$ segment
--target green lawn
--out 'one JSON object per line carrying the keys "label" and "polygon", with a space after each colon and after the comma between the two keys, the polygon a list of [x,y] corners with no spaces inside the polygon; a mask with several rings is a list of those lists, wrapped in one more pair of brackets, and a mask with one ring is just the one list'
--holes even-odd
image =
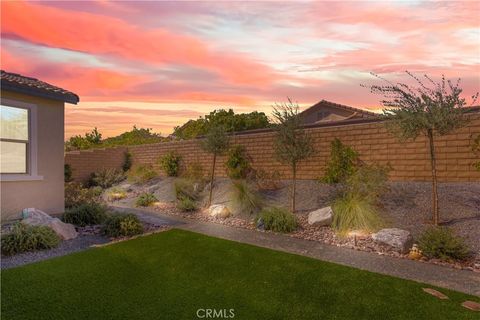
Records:
{"label": "green lawn", "polygon": [[479,314],[462,308],[459,304],[467,299],[478,301],[475,297],[443,289],[438,289],[448,295],[451,300],[440,300],[421,291],[422,284],[294,255],[178,230],[166,232],[62,257],[2,272],[1,304],[1,319],[195,319],[197,309],[234,309],[235,319],[466,319],[478,319]]}

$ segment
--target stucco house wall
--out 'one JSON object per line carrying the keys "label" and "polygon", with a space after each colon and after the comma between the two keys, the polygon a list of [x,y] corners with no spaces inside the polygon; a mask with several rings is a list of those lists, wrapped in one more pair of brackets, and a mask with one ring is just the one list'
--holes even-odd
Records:
{"label": "stucco house wall", "polygon": [[22,208],[34,207],[51,214],[62,213],[64,209],[64,102],[1,90],[1,96],[2,104],[9,105],[8,101],[15,101],[36,106],[37,168],[37,176],[41,177],[34,180],[16,181],[1,181],[1,221],[17,219],[21,217]]}

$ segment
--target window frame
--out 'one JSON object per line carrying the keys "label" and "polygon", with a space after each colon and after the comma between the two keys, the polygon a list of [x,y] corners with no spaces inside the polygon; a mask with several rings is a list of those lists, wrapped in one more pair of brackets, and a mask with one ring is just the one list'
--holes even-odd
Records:
{"label": "window frame", "polygon": [[1,139],[1,141],[10,142],[25,142],[26,148],[26,173],[0,173],[1,181],[26,181],[43,180],[43,177],[38,175],[37,156],[38,156],[37,135],[37,105],[16,100],[4,99],[2,98],[0,102],[3,106],[15,108],[24,109],[28,110],[28,140],[10,139]]}

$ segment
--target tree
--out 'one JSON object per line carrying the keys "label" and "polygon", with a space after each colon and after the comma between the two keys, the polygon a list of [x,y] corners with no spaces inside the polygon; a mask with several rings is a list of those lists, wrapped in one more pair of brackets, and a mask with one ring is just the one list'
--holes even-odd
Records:
{"label": "tree", "polygon": [[279,161],[290,166],[292,171],[291,202],[291,210],[295,213],[296,180],[297,170],[299,161],[306,159],[314,153],[312,139],[302,127],[300,118],[298,116],[298,104],[294,103],[289,98],[287,103],[275,104],[273,112],[274,128],[276,134],[274,142],[274,149]]}
{"label": "tree", "polygon": [[[373,73],[371,74],[387,83],[383,85],[363,86],[370,88],[371,92],[384,96],[381,102],[384,107],[383,114],[386,121],[387,129],[402,141],[409,139],[415,140],[418,136],[424,136],[428,139],[432,181],[432,220],[435,225],[439,225],[439,214],[435,146],[434,141],[436,136],[441,136],[449,133],[465,125],[466,119],[463,114],[463,108],[466,104],[465,98],[461,98],[460,78],[454,84],[443,76],[440,82],[436,82],[426,74],[423,80],[417,77],[410,72],[405,72],[411,77],[416,85],[410,85],[402,83],[393,83]],[[476,100],[478,93],[472,96],[473,104]]]}
{"label": "tree", "polygon": [[227,150],[229,143],[229,138],[225,129],[223,126],[212,126],[201,143],[202,149],[209,153],[213,154],[212,170],[211,175],[210,184],[210,188],[208,206],[211,206],[213,188],[215,173],[215,169],[217,156],[221,155]]}
{"label": "tree", "polygon": [[85,133],[85,136],[77,135],[70,137],[68,141],[65,142],[65,151],[81,150],[93,148],[100,145],[102,140],[102,134],[98,132],[96,127],[89,133]]}
{"label": "tree", "polygon": [[102,134],[98,132],[96,127],[89,133],[87,133],[83,136],[79,135],[73,136],[67,141],[65,143],[65,150],[68,151],[89,149],[101,147],[112,147],[124,145],[136,145],[162,142],[168,139],[156,133],[152,132],[152,128],[138,128],[134,125],[132,129],[117,136],[102,139]]}
{"label": "tree", "polygon": [[231,108],[227,111],[223,109],[219,109],[211,112],[207,115],[196,120],[190,120],[181,126],[175,127],[173,135],[180,139],[191,139],[201,135],[205,135],[212,126],[223,126],[227,132],[241,131],[264,128],[270,126],[267,116],[262,112],[255,111],[250,113],[235,114]]}

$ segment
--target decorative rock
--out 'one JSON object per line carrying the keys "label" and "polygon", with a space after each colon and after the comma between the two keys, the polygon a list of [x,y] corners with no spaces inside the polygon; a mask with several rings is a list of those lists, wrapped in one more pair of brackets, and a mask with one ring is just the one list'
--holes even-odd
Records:
{"label": "decorative rock", "polygon": [[308,224],[310,225],[323,226],[327,226],[331,224],[333,217],[333,212],[331,208],[332,207],[326,207],[310,212],[308,216]]}
{"label": "decorative rock", "polygon": [[227,218],[231,214],[228,208],[224,205],[217,204],[209,207],[208,211],[210,216],[218,218]]}
{"label": "decorative rock", "polygon": [[423,291],[436,297],[442,300],[449,299],[448,296],[447,296],[440,292],[434,289],[430,288],[422,288]]}
{"label": "decorative rock", "polygon": [[408,231],[396,228],[386,228],[388,229],[383,229],[376,233],[372,234],[372,238],[375,242],[388,245],[402,253],[408,252],[413,243],[413,239],[411,235]]}
{"label": "decorative rock", "polygon": [[475,311],[480,311],[480,303],[479,303],[472,301],[466,301],[461,304],[461,305],[466,308]]}
{"label": "decorative rock", "polygon": [[61,219],[55,218],[51,220],[51,222],[47,225],[50,227],[64,240],[68,240],[76,238],[78,234],[75,228],[72,224],[65,223],[60,220]]}
{"label": "decorative rock", "polygon": [[78,234],[73,225],[62,222],[60,219],[52,217],[46,213],[40,210],[33,208],[29,208],[25,211],[24,209],[24,215],[26,218],[22,220],[23,223],[31,225],[38,225],[47,226],[53,229],[63,240],[67,240],[75,238],[79,235]]}

